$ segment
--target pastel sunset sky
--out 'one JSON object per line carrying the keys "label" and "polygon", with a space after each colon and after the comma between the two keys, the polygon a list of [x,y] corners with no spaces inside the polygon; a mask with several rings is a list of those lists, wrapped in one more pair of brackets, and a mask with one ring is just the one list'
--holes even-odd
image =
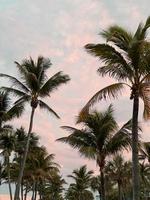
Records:
{"label": "pastel sunset sky", "polygon": [[[102,30],[113,24],[118,24],[125,27],[133,32],[140,22],[145,20],[148,17],[150,4],[149,0],[0,0],[0,72],[12,75],[17,77],[17,73],[14,62],[15,61],[21,62],[21,60],[30,56],[36,59],[39,54],[50,58],[53,64],[49,73],[50,76],[61,70],[68,74],[72,79],[67,85],[63,86],[53,93],[50,98],[46,100],[51,107],[61,116],[61,120],[57,120],[46,113],[37,111],[34,122],[34,126],[33,130],[41,137],[41,143],[45,145],[50,153],[56,154],[56,159],[62,167],[61,171],[64,177],[72,172],[73,169],[85,164],[87,164],[89,169],[95,170],[95,173],[98,173],[95,163],[80,157],[77,151],[73,150],[67,145],[60,143],[54,141],[58,138],[68,135],[65,131],[61,130],[59,126],[66,125],[74,126],[76,115],[94,93],[114,81],[108,78],[102,78],[97,75],[96,70],[100,64],[98,60],[85,52],[84,47],[87,43],[95,43],[102,42],[102,38],[97,34]],[[120,125],[131,118],[132,108],[132,103],[129,99],[129,91],[125,91],[123,96],[120,99],[113,101],[116,118]],[[15,127],[19,128],[22,124],[27,130],[29,124],[30,108],[28,107],[21,119],[14,121]],[[149,133],[150,127],[150,122],[144,123],[140,115],[140,120],[143,127],[143,138],[148,140],[150,137]],[[102,110],[111,103],[109,101],[105,103],[103,101],[97,104],[97,108]],[[4,81],[0,81],[0,85],[7,84]],[[8,192],[0,189],[0,194]],[[5,199],[0,195],[0,199]],[[142,103],[141,108],[142,111]]]}

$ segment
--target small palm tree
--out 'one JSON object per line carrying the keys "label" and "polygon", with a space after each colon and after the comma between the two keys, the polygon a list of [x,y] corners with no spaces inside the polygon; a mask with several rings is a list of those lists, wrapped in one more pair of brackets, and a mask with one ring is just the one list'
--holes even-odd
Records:
{"label": "small palm tree", "polygon": [[118,25],[109,27],[107,30],[102,32],[101,34],[104,39],[106,39],[106,43],[102,44],[86,44],[85,48],[87,52],[97,57],[102,61],[103,65],[98,70],[98,74],[103,77],[108,75],[109,77],[114,78],[117,82],[102,89],[95,94],[89,101],[82,110],[82,114],[88,111],[89,107],[93,105],[96,102],[102,99],[106,99],[108,97],[116,98],[122,91],[125,86],[129,87],[131,91],[130,99],[133,100],[132,129],[132,146],[133,178],[133,200],[138,200],[140,188],[139,187],[139,174],[138,151],[138,120],[139,102],[139,98],[143,99],[144,105],[144,118],[149,120],[150,116],[150,100],[149,96],[150,82],[150,43],[146,39],[147,34],[147,30],[150,26],[150,17],[148,17],[145,24],[139,24],[139,25],[134,35]]}
{"label": "small palm tree", "polygon": [[109,156],[114,154],[123,149],[127,148],[127,147],[130,143],[130,136],[131,122],[129,122],[124,125],[123,125],[121,129],[118,128],[118,125],[114,118],[112,105],[111,104],[105,112],[99,112],[95,111],[90,114],[88,114],[79,122],[83,125],[83,129],[79,129],[67,126],[61,127],[64,129],[73,133],[67,137],[64,137],[57,140],[66,143],[70,144],[73,148],[78,149],[81,155],[83,155],[88,158],[96,160],[100,170],[101,186],[101,188],[100,188],[102,200],[105,200],[105,187],[104,172],[106,161],[106,160]]}
{"label": "small palm tree", "polygon": [[114,156],[112,160],[107,163],[105,170],[105,172],[110,179],[114,181],[115,185],[116,183],[118,187],[118,200],[122,200],[125,193],[127,193],[127,186],[131,185],[131,177],[132,179],[131,170],[131,162],[127,161],[124,161],[122,155],[118,154]]}
{"label": "small palm tree", "polygon": [[71,194],[79,200],[84,200],[89,199],[88,196],[91,196],[91,192],[88,190],[90,186],[91,181],[93,173],[93,171],[87,171],[87,168],[85,164],[84,166],[80,167],[80,168],[73,171],[72,174],[72,175],[67,176],[71,178],[76,182],[71,184],[69,190],[71,189],[72,193],[74,194]]}
{"label": "small palm tree", "polygon": [[8,179],[8,183],[9,189],[10,199],[13,200],[12,194],[11,183],[10,164],[10,157],[12,153],[15,149],[15,146],[16,138],[13,130],[12,130],[8,132],[3,132],[0,136],[0,149],[2,150],[0,154],[3,158],[4,161],[3,164],[5,166],[5,170],[7,175],[6,179]]}
{"label": "small palm tree", "polygon": [[37,107],[38,106],[42,109],[46,109],[47,111],[51,113],[58,118],[60,118],[59,117],[55,111],[51,108],[44,102],[41,99],[48,96],[61,85],[67,83],[70,79],[68,75],[64,75],[61,71],[57,73],[51,77],[47,79],[46,73],[49,68],[51,67],[51,63],[49,59],[41,56],[40,55],[35,63],[31,57],[28,61],[28,59],[26,59],[20,64],[17,62],[15,62],[18,70],[21,76],[20,80],[12,76],[5,74],[0,73],[0,77],[4,77],[9,79],[13,84],[13,87],[2,87],[1,89],[10,93],[12,93],[20,97],[16,102],[16,104],[28,102],[26,103],[30,103],[32,109],[30,119],[27,141],[21,169],[19,174],[18,181],[15,193],[15,200],[19,200],[19,192],[26,160],[30,141],[30,137],[32,130],[34,114]]}

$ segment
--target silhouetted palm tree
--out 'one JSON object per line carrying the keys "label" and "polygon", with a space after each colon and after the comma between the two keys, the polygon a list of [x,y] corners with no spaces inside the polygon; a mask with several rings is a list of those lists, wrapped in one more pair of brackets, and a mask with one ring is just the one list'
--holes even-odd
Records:
{"label": "silhouetted palm tree", "polygon": [[[80,167],[80,168],[73,171],[72,174],[72,175],[67,176],[71,178],[76,182],[71,184],[70,185],[69,190],[68,192],[73,194],[70,195],[74,197],[72,198],[75,198],[79,200],[84,200],[88,199],[90,200],[94,199],[92,194],[89,190],[92,176],[93,175],[93,171],[87,171],[87,168],[85,164],[84,166]],[[92,199],[91,197],[92,195]]]}
{"label": "silhouetted palm tree", "polygon": [[106,168],[105,167],[105,172],[110,179],[114,181],[115,184],[117,184],[118,190],[118,200],[122,200],[125,193],[127,193],[126,187],[127,188],[130,184],[130,189],[131,187],[131,180],[132,176],[131,171],[131,162],[127,161],[124,161],[122,155],[118,154],[114,156],[112,160],[108,162]]}
{"label": "silhouetted palm tree", "polygon": [[102,61],[103,65],[98,70],[98,74],[103,77],[108,75],[109,77],[114,78],[117,82],[102,89],[95,94],[89,101],[83,109],[82,112],[88,111],[89,107],[98,101],[102,99],[106,99],[108,97],[116,98],[121,93],[123,88],[127,86],[131,91],[130,99],[133,100],[132,129],[132,144],[133,180],[133,200],[139,200],[139,193],[140,189],[139,182],[139,174],[138,151],[138,120],[139,102],[139,98],[143,99],[144,105],[144,118],[146,119],[150,118],[150,100],[149,96],[150,82],[150,43],[146,39],[147,34],[147,30],[150,26],[150,17],[148,17],[145,24],[139,24],[139,25],[134,35],[118,25],[109,27],[107,30],[102,32],[101,34],[107,43],[99,44],[86,44],[85,48],[87,52],[97,57]]}
{"label": "silhouetted palm tree", "polygon": [[2,134],[0,136],[0,148],[1,152],[0,154],[3,158],[4,161],[3,164],[5,166],[5,170],[7,175],[6,180],[8,180],[8,184],[9,188],[10,199],[13,200],[12,194],[11,183],[10,165],[10,157],[12,153],[15,149],[16,138],[13,130],[12,130],[8,132],[2,132]]}
{"label": "silhouetted palm tree", "polygon": [[[102,200],[105,200],[105,189],[104,170],[106,162],[106,158],[110,156],[123,149],[127,148],[130,143],[130,138],[131,122],[129,122],[124,125],[123,125],[121,129],[118,128],[118,125],[114,118],[112,106],[110,105],[108,109],[104,112],[99,112],[95,111],[90,114],[87,114],[80,122],[83,126],[82,130],[73,127],[65,126],[61,127],[66,130],[71,132],[72,134],[67,137],[64,137],[57,140],[59,141],[70,144],[73,148],[78,149],[81,154],[90,159],[92,159],[96,160],[100,170],[101,186],[101,188],[100,188]],[[79,120],[81,120],[80,117],[79,115]]]}
{"label": "silhouetted palm tree", "polygon": [[34,114],[37,107],[38,106],[42,109],[46,109],[47,111],[51,113],[58,118],[60,118],[59,117],[54,110],[49,107],[46,103],[41,100],[42,99],[49,96],[55,90],[61,85],[67,83],[70,79],[68,75],[64,75],[61,71],[49,78],[47,78],[46,74],[47,70],[51,67],[51,63],[49,59],[40,56],[35,63],[32,58],[28,59],[30,60],[26,59],[20,64],[18,62],[14,62],[17,64],[17,68],[20,74],[20,80],[12,76],[5,74],[0,73],[0,77],[3,77],[7,78],[13,83],[13,87],[2,87],[2,90],[12,93],[20,97],[16,102],[16,104],[22,103],[26,103],[24,102],[30,103],[32,109],[31,114],[27,140],[21,169],[19,174],[18,181],[15,193],[15,197],[14,200],[19,200],[19,192],[26,160],[30,141],[30,137],[32,130]]}

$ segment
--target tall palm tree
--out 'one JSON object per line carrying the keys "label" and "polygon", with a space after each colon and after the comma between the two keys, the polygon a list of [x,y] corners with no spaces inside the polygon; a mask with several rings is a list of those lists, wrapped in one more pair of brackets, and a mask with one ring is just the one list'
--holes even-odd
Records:
{"label": "tall palm tree", "polygon": [[83,166],[78,169],[73,170],[72,175],[67,176],[71,178],[76,182],[70,185],[70,187],[73,193],[73,196],[77,198],[75,199],[82,200],[90,199],[86,197],[88,196],[91,196],[90,193],[91,192],[87,189],[89,189],[93,173],[93,171],[87,171],[87,168],[86,165]]}
{"label": "tall palm tree", "polygon": [[147,30],[150,26],[150,17],[148,17],[145,24],[139,24],[138,28],[134,34],[131,33],[119,26],[110,26],[107,30],[102,32],[101,34],[104,39],[106,39],[106,43],[98,44],[87,44],[85,47],[88,53],[92,54],[94,56],[98,57],[103,64],[98,70],[98,74],[103,77],[107,75],[112,78],[114,78],[117,82],[102,89],[95,94],[83,108],[82,113],[88,110],[91,105],[100,100],[109,97],[115,98],[121,93],[123,88],[127,86],[131,91],[130,99],[133,100],[132,127],[132,157],[133,167],[132,171],[133,181],[133,200],[139,200],[139,193],[140,189],[139,180],[139,174],[138,151],[138,120],[139,102],[139,98],[143,99],[144,105],[144,118],[146,119],[150,118],[150,100],[149,96],[150,82],[150,43],[146,39],[147,34]]}
{"label": "tall palm tree", "polygon": [[70,144],[72,147],[78,149],[81,155],[83,155],[88,158],[96,160],[100,170],[101,186],[101,188],[100,188],[102,200],[105,200],[105,189],[104,170],[106,162],[106,159],[111,155],[112,155],[121,150],[127,148],[130,142],[130,135],[131,123],[130,121],[124,125],[123,125],[121,129],[118,128],[118,125],[114,118],[112,105],[111,104],[105,112],[99,112],[95,111],[86,115],[80,122],[83,126],[83,128],[82,129],[78,129],[73,127],[66,126],[62,127],[64,129],[73,133],[68,136],[69,137],[64,137],[57,140],[59,141]]}
{"label": "tall palm tree", "polygon": [[0,73],[0,77],[4,77],[9,79],[13,84],[13,86],[11,87],[2,87],[2,90],[7,92],[12,93],[20,97],[16,102],[17,104],[21,103],[26,102],[30,103],[31,109],[31,113],[27,139],[24,156],[18,179],[18,181],[15,193],[15,200],[19,200],[19,192],[26,160],[30,141],[30,137],[32,129],[33,124],[33,120],[36,109],[38,105],[41,109],[46,109],[47,111],[51,113],[58,118],[60,118],[59,117],[55,111],[51,108],[44,102],[41,99],[48,96],[61,85],[67,83],[70,79],[68,75],[64,75],[61,71],[49,78],[47,78],[46,74],[47,70],[51,67],[51,63],[49,59],[41,56],[39,56],[36,62],[32,59],[33,58],[23,60],[21,64],[17,62],[15,62],[18,70],[20,74],[20,80],[12,76],[5,74]]}
{"label": "tall palm tree", "polygon": [[106,168],[105,167],[105,172],[110,179],[114,181],[115,185],[116,183],[118,187],[118,200],[122,200],[125,193],[127,193],[127,189],[126,191],[127,186],[131,185],[131,179],[132,177],[130,171],[131,173],[131,162],[127,161],[124,161],[124,160],[121,154],[118,154],[114,156],[112,160],[108,162]]}

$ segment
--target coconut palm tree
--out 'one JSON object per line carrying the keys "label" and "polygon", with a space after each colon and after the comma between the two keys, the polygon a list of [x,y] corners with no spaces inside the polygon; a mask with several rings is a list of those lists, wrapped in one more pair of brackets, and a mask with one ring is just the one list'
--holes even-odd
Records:
{"label": "coconut palm tree", "polygon": [[17,62],[15,62],[18,70],[20,74],[20,80],[12,76],[5,74],[0,73],[0,77],[8,78],[13,84],[13,86],[11,87],[2,87],[1,89],[10,93],[12,93],[20,97],[19,98],[16,102],[16,104],[17,104],[25,102],[30,103],[31,109],[31,113],[27,139],[25,151],[21,169],[19,174],[18,181],[15,193],[15,200],[19,200],[19,192],[26,160],[30,141],[30,137],[32,130],[34,114],[37,107],[38,106],[42,109],[46,109],[47,111],[51,113],[58,118],[60,118],[59,117],[55,111],[51,108],[44,102],[41,99],[48,96],[61,85],[67,83],[70,79],[68,75],[64,75],[61,71],[49,78],[47,78],[46,74],[47,70],[51,67],[51,63],[49,59],[41,56],[39,56],[36,62],[32,59],[33,58],[23,60],[21,64]]}
{"label": "coconut palm tree", "polygon": [[95,94],[88,102],[82,110],[82,114],[88,111],[89,107],[98,101],[102,99],[106,99],[108,97],[116,98],[122,91],[126,86],[130,88],[131,92],[130,99],[133,100],[132,127],[132,157],[133,167],[132,171],[133,181],[133,200],[139,200],[139,193],[140,189],[139,182],[139,174],[138,151],[138,120],[139,102],[139,98],[143,99],[144,105],[144,118],[149,120],[150,116],[150,100],[149,96],[150,82],[150,43],[146,39],[147,34],[147,30],[150,26],[150,17],[148,17],[145,24],[139,24],[138,28],[134,34],[117,25],[109,27],[107,30],[102,32],[101,35],[105,40],[106,38],[106,43],[98,44],[88,44],[84,47],[88,53],[99,58],[103,65],[98,69],[98,74],[103,77],[108,75],[109,77],[114,78],[117,82],[102,89]]}
{"label": "coconut palm tree", "polygon": [[131,177],[132,179],[131,170],[131,162],[129,161],[124,161],[124,160],[121,154],[118,154],[114,156],[112,160],[107,163],[105,170],[105,172],[110,179],[116,184],[117,184],[118,190],[118,200],[122,200],[125,193],[127,193],[127,189],[126,189],[129,184],[131,189]]}
{"label": "coconut palm tree", "polygon": [[[69,188],[69,192],[71,190],[73,194],[72,194],[76,199],[81,200],[92,199],[90,198],[88,198],[89,195],[90,197],[92,193],[88,190],[90,186],[91,181],[93,173],[93,171],[87,171],[87,168],[86,165],[83,166],[78,169],[73,170],[72,175],[67,176],[71,178],[76,182],[74,183],[72,183]],[[93,200],[94,199],[93,196],[92,194],[92,198]]]}
{"label": "coconut palm tree", "polygon": [[[42,194],[43,198],[43,199],[50,200],[61,200],[63,199],[62,194],[62,193],[64,189],[63,185],[66,184],[65,180],[58,174],[56,174],[52,176],[51,179],[48,180],[45,185],[41,185],[39,186],[40,192]],[[40,188],[40,186],[42,186],[42,188]]]}
{"label": "coconut palm tree", "polygon": [[[95,111],[90,114],[89,112],[86,116],[84,116],[80,122],[80,124],[84,126],[83,127],[82,129],[78,129],[73,127],[65,126],[61,127],[64,129],[73,133],[68,136],[69,137],[64,137],[57,140],[66,143],[70,144],[72,147],[79,150],[80,154],[90,159],[92,159],[96,160],[100,170],[101,186],[101,188],[100,188],[102,200],[105,200],[105,187],[104,172],[106,161],[106,160],[109,156],[114,154],[123,149],[127,148],[127,147],[130,143],[130,137],[131,121],[130,121],[124,125],[123,125],[121,129],[118,128],[118,125],[114,118],[112,105],[110,105],[107,110],[103,112],[99,112]],[[79,119],[78,122],[79,124]]]}

